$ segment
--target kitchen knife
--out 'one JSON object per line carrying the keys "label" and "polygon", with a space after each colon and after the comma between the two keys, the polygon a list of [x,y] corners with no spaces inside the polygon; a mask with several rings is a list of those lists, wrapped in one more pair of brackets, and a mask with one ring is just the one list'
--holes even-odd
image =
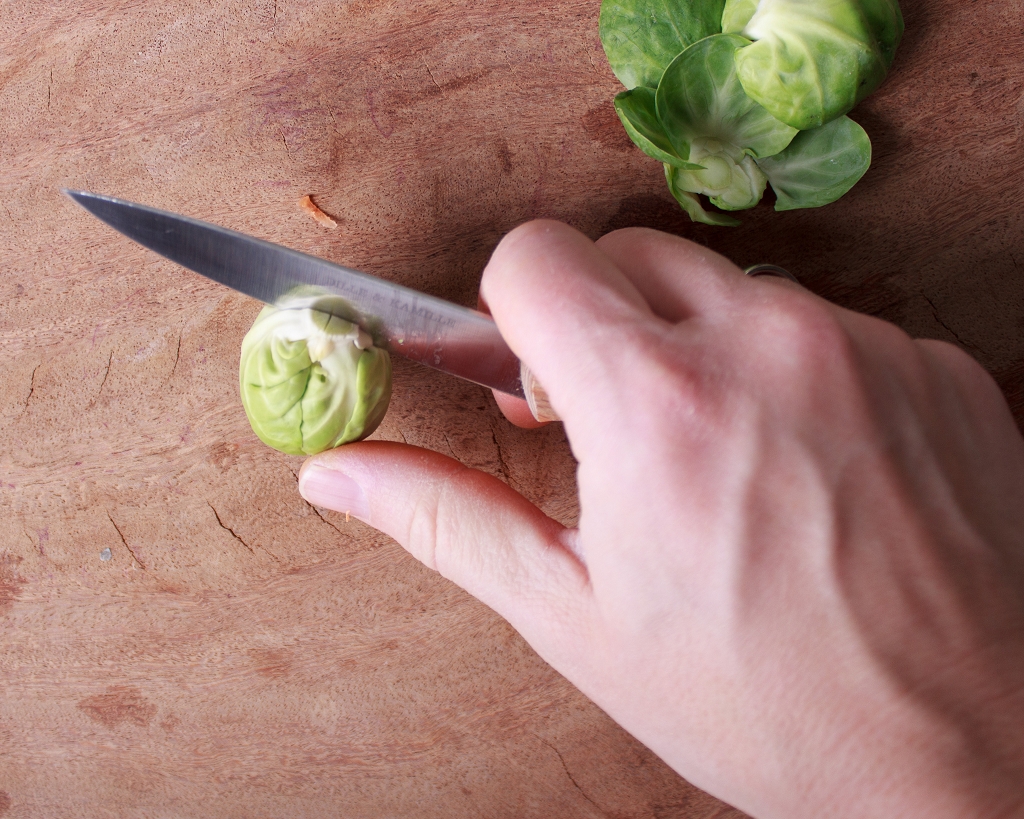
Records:
{"label": "kitchen knife", "polygon": [[425,365],[520,398],[527,397],[536,418],[553,421],[544,394],[501,337],[493,320],[482,313],[291,249],[192,218],[93,193],[68,190],[67,194],[99,219],[136,242],[189,269],[254,298],[282,309],[313,307],[356,323],[372,336],[377,346]]}

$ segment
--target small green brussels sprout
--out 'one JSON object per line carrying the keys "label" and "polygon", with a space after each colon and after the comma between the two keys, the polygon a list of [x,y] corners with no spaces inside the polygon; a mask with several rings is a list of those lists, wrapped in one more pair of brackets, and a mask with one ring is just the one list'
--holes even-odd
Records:
{"label": "small green brussels sprout", "polygon": [[736,70],[744,91],[776,118],[800,130],[816,128],[846,113],[879,86],[891,65],[905,26],[897,0],[727,0],[722,20],[722,32],[740,34],[752,42],[736,52]]}
{"label": "small green brussels sprout", "polygon": [[680,182],[679,178],[684,172],[672,165],[665,163],[664,167],[667,185],[670,191],[679,204],[694,222],[717,226],[736,226],[740,224],[739,220],[727,214],[714,211],[705,210],[697,194],[683,188]]}
{"label": "small green brussels sprout", "polygon": [[278,309],[268,306],[262,310],[242,342],[240,365],[240,394],[251,428],[264,443],[289,455],[310,455],[364,438],[373,432],[385,416],[391,396],[391,364],[388,352],[374,346],[371,337],[354,324],[316,309]]}

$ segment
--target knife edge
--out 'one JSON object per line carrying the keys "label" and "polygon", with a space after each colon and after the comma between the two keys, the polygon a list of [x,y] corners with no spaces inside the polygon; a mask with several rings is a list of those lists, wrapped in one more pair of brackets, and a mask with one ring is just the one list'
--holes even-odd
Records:
{"label": "knife edge", "polygon": [[506,344],[492,319],[481,312],[274,243],[193,218],[95,193],[64,189],[64,193],[109,226],[143,246],[195,272],[266,303],[284,309],[315,307],[360,325],[384,349],[427,366],[518,397],[524,397],[519,361]]}

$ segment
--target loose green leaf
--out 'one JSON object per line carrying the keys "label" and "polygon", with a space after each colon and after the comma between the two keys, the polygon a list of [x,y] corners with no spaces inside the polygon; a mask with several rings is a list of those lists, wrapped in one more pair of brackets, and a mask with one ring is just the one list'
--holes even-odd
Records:
{"label": "loose green leaf", "polygon": [[[740,33],[753,43],[741,46],[736,55],[736,68],[740,82],[748,95],[782,121],[800,130],[818,127],[848,112],[859,101],[876,89],[884,78],[903,32],[903,22],[898,3],[893,0],[761,0]],[[724,17],[732,30],[749,9],[749,0],[728,0]]]}
{"label": "loose green leaf", "polygon": [[681,157],[666,135],[656,114],[654,89],[642,87],[619,93],[614,100],[615,109],[627,133],[635,144],[649,156],[676,167],[686,169],[700,169],[704,166],[687,161]]}
{"label": "loose green leaf", "polygon": [[599,24],[601,41],[614,73],[627,89],[643,86],[656,88],[665,69],[680,52],[693,43],[720,31],[725,0],[602,0]]}
{"label": "loose green leaf", "polygon": [[666,178],[670,192],[690,217],[693,221],[714,226],[736,226],[740,224],[739,220],[726,214],[711,211],[707,211],[703,208],[697,195],[680,187],[678,178],[682,171],[666,163],[665,168]]}
{"label": "loose green leaf", "polygon": [[776,211],[780,211],[821,206],[833,202],[849,191],[868,169],[871,159],[871,143],[864,129],[848,117],[844,116],[818,128],[801,132],[783,153],[758,161],[758,165],[764,171],[777,195]]}
{"label": "loose green leaf", "polygon": [[774,117],[745,94],[736,74],[734,57],[737,50],[750,43],[737,35],[718,34],[706,38],[687,48],[666,69],[656,92],[656,108],[658,117],[669,140],[679,154],[689,159],[689,146],[697,139],[715,139],[746,151],[756,157],[770,156],[781,151],[791,142],[797,131]]}

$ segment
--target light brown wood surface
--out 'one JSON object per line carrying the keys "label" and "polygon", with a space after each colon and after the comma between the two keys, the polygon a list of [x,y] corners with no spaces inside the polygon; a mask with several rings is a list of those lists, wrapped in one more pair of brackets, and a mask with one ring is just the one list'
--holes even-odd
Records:
{"label": "light brown wood surface", "polygon": [[[740,815],[686,784],[542,662],[498,616],[362,525],[305,504],[295,490],[300,461],[266,449],[249,430],[236,393],[238,347],[259,306],[120,239],[60,195],[62,185],[108,193],[205,218],[471,305],[484,262],[503,232],[534,216],[562,218],[594,237],[619,226],[650,225],[694,238],[746,265],[767,260],[788,267],[817,293],[896,322],[913,334],[959,342],[993,372],[1024,419],[1023,6],[1003,0],[904,0],[907,34],[888,83],[854,113],[875,141],[874,167],[849,197],[822,210],[776,214],[764,203],[733,230],[693,226],[672,203],[658,165],[631,147],[609,104],[618,89],[596,39],[598,2],[385,0],[0,0],[0,813],[0,817],[565,817],[724,819]],[[393,407],[377,437],[430,447],[498,476],[566,524],[576,518],[574,465],[560,426],[524,433],[504,422],[485,390],[397,361]],[[340,225],[329,231],[296,205],[306,193]]]}

